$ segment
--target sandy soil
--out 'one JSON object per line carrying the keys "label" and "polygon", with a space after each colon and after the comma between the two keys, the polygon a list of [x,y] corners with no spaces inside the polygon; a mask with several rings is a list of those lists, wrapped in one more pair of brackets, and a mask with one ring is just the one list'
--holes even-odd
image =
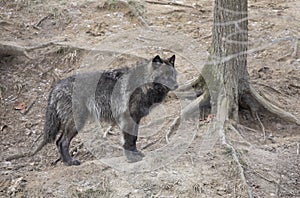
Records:
{"label": "sandy soil", "polygon": [[[170,142],[178,141],[180,131],[185,131],[189,140],[194,139],[182,150],[168,150],[176,153],[173,158],[161,159],[161,163],[152,165],[145,171],[127,171],[140,170],[143,164],[127,164],[123,158],[121,147],[119,129],[114,127],[105,139],[101,137],[108,126],[104,125],[94,133],[102,138],[94,142],[88,137],[94,137],[91,132],[95,131],[92,124],[72,142],[72,154],[83,163],[76,167],[68,167],[60,162],[54,164],[58,157],[55,144],[48,145],[34,157],[8,161],[4,161],[7,156],[30,149],[42,132],[47,98],[52,85],[58,80],[71,75],[80,70],[86,71],[119,67],[125,64],[134,64],[143,58],[149,59],[155,54],[169,55],[173,53],[177,53],[176,67],[179,72],[179,82],[183,83],[196,77],[208,57],[208,50],[211,40],[213,2],[207,0],[201,1],[185,0],[176,2],[181,5],[161,5],[148,2],[96,1],[61,1],[49,0],[45,2],[24,0],[6,1],[1,0],[0,5],[0,21],[1,41],[29,48],[48,43],[40,48],[28,50],[28,56],[2,56],[0,60],[0,161],[0,197],[247,197],[247,185],[255,197],[300,197],[300,127],[283,121],[265,112],[259,114],[262,123],[252,118],[248,111],[241,111],[238,131],[228,130],[226,134],[227,140],[237,150],[247,183],[243,183],[238,166],[232,156],[232,150],[227,149],[221,144],[217,134],[207,134],[207,129],[211,126],[206,112],[201,112],[201,120],[189,120],[182,124],[180,129],[170,135]],[[259,1],[249,0],[249,48],[254,50],[248,56],[248,69],[252,84],[269,100],[300,118],[300,61],[299,38],[300,26],[299,15],[300,1],[266,0]],[[169,127],[183,106],[191,102],[176,98],[172,93],[161,107],[156,109],[144,120],[138,145],[146,154],[170,146],[165,137]],[[149,27],[165,33],[147,33]],[[159,125],[151,126],[152,121],[162,120]],[[115,161],[97,160],[111,157],[115,157]],[[24,105],[31,108],[24,115]],[[260,126],[264,126],[265,134]]]}

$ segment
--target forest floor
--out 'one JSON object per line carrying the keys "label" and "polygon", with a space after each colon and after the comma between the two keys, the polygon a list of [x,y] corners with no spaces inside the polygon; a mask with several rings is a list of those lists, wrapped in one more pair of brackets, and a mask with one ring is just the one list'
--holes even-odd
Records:
{"label": "forest floor", "polygon": [[[213,20],[213,1],[208,0],[158,1],[174,3],[170,5],[157,4],[150,1],[116,1],[112,0],[100,1],[93,0],[65,1],[50,0],[46,1],[15,0],[9,1],[0,0],[0,25],[1,43],[24,47],[28,50],[19,56],[0,56],[0,197],[242,197],[246,197],[249,189],[255,197],[300,197],[300,127],[284,121],[262,111],[259,115],[260,120],[254,119],[247,110],[240,111],[240,123],[236,125],[238,130],[227,130],[226,135],[227,140],[236,150],[245,175],[246,185],[241,176],[239,167],[232,156],[233,151],[223,146],[217,134],[207,134],[207,129],[211,123],[207,112],[201,112],[200,119],[187,121],[171,134],[167,134],[169,127],[182,108],[192,101],[174,96],[175,92],[168,97],[165,102],[144,119],[141,128],[141,136],[138,141],[138,147],[147,154],[160,149],[169,148],[170,143],[179,141],[177,134],[183,130],[189,135],[189,145],[183,150],[170,150],[171,159],[161,155],[161,163],[148,165],[142,172],[140,168],[146,164],[142,162],[127,164],[123,158],[119,129],[115,126],[106,137],[98,140],[91,132],[92,125],[72,141],[72,155],[83,163],[79,166],[65,166],[62,162],[54,163],[59,158],[55,144],[50,144],[33,157],[9,161],[4,160],[10,155],[30,149],[42,132],[48,95],[54,83],[81,70],[108,69],[135,63],[139,58],[127,54],[149,59],[158,54],[166,57],[172,54],[177,54],[176,65],[180,84],[197,77],[208,58]],[[251,82],[257,90],[273,103],[300,118],[300,50],[299,45],[300,33],[300,2],[295,0],[249,0],[249,43],[248,68]],[[101,138],[105,130],[105,126],[95,132]],[[149,27],[165,33],[148,33]],[[152,124],[156,121],[160,121],[158,126]],[[117,160],[106,160],[114,156]]]}

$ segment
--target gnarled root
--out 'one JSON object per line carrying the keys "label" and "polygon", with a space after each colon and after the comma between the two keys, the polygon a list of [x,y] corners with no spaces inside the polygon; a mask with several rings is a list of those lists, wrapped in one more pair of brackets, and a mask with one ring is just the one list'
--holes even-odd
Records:
{"label": "gnarled root", "polygon": [[171,134],[175,131],[176,127],[180,123],[181,119],[186,119],[190,117],[192,115],[196,113],[194,112],[199,112],[199,109],[203,106],[204,106],[208,103],[209,103],[210,96],[208,90],[206,90],[202,95],[197,98],[191,103],[185,107],[182,111],[180,116],[177,116],[171,124],[166,134],[165,138],[167,143],[169,143],[169,138]]}
{"label": "gnarled root", "polygon": [[292,123],[294,123],[298,125],[300,125],[300,120],[296,117],[290,113],[280,108],[275,105],[274,105],[267,100],[263,97],[250,85],[250,90],[251,94],[259,103],[261,105],[268,110],[268,111],[281,118]]}
{"label": "gnarled root", "polygon": [[186,118],[187,118],[195,113],[195,112],[199,112],[199,108],[208,104],[209,104],[210,98],[209,91],[207,90],[205,90],[203,94],[197,98],[191,103],[184,108],[181,113],[181,117]]}

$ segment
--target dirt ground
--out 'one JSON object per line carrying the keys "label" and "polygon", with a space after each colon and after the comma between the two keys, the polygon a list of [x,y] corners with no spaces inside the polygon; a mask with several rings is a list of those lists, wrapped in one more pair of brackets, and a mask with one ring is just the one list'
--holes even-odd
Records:
{"label": "dirt ground", "polygon": [[[83,162],[80,166],[69,167],[60,162],[54,163],[59,158],[55,144],[49,144],[34,157],[8,161],[4,161],[9,155],[28,150],[33,146],[42,132],[47,98],[52,85],[58,80],[73,74],[80,69],[86,70],[119,67],[125,63],[132,64],[139,59],[114,54],[111,50],[134,48],[134,41],[142,45],[150,45],[144,35],[130,34],[130,30],[154,28],[167,30],[167,35],[175,35],[175,39],[163,37],[162,48],[151,48],[130,50],[136,55],[143,58],[150,58],[157,53],[167,56],[175,51],[182,54],[176,62],[180,83],[195,78],[208,57],[207,51],[210,45],[213,16],[213,1],[206,0],[160,1],[178,3],[170,5],[154,4],[150,1],[128,2],[110,0],[102,1],[91,0],[67,1],[16,0],[12,1],[0,0],[0,21],[1,41],[27,48],[27,53],[13,56],[1,56],[0,63],[0,161],[0,197],[247,197],[249,189],[255,197],[300,197],[300,127],[281,120],[265,112],[259,113],[261,123],[246,111],[240,111],[240,121],[235,130],[227,130],[226,138],[236,150],[245,175],[246,185],[243,181],[238,165],[232,156],[232,151],[223,146],[218,136],[205,133],[210,125],[207,113],[203,112],[199,121],[189,121],[183,126],[187,134],[191,134],[193,140],[183,152],[171,161],[149,171],[126,172],[138,167],[134,164],[114,163],[115,168],[102,162],[99,158],[113,156],[122,158],[119,128],[113,128],[99,148],[91,149],[85,132],[72,141],[72,155]],[[300,23],[299,18],[300,2],[295,0],[264,0],[260,1],[249,0],[249,44],[248,69],[252,84],[266,98],[287,111],[300,118],[300,56],[299,41]],[[167,146],[166,133],[173,120],[180,111],[178,99],[171,94],[165,102],[161,111],[155,109],[143,122],[142,133],[148,133],[146,126],[153,120],[159,120],[161,114],[167,114],[159,129],[151,128],[159,133],[139,138],[139,147],[146,153]],[[189,57],[180,46],[191,47],[188,38],[193,39],[199,50],[192,51],[202,62],[197,65],[188,62],[185,58]],[[103,60],[108,57],[115,57],[110,65]],[[175,132],[170,135],[170,141],[176,137]],[[106,126],[98,133],[104,134]],[[106,52],[98,52],[99,46]],[[191,123],[197,123],[196,129]],[[194,130],[195,134],[187,133]]]}

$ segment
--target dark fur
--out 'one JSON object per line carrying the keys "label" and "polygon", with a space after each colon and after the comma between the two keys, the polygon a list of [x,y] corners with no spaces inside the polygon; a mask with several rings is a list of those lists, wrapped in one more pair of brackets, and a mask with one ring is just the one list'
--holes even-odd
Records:
{"label": "dark fur", "polygon": [[164,60],[157,56],[149,62],[133,68],[122,68],[109,71],[79,74],[69,77],[58,82],[50,92],[46,114],[46,119],[44,127],[44,139],[42,143],[33,154],[37,153],[45,144],[55,141],[57,135],[61,129],[62,133],[56,142],[62,161],[68,165],[80,165],[79,161],[71,157],[69,153],[69,146],[72,139],[83,127],[89,117],[95,117],[99,120],[118,124],[122,130],[125,141],[123,147],[127,158],[129,162],[133,162],[141,160],[144,155],[136,149],[136,144],[138,133],[138,126],[141,119],[149,113],[149,110],[153,104],[162,102],[169,91],[177,88],[176,73],[174,67],[175,55],[168,59]]}

